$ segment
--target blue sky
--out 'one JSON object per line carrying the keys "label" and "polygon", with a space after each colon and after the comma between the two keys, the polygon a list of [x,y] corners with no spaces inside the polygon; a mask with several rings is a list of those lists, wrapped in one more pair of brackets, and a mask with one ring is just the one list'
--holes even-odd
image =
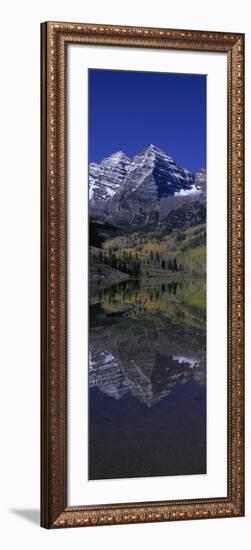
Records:
{"label": "blue sky", "polygon": [[180,166],[185,167],[194,172],[202,167],[206,167],[206,75],[201,75],[124,71],[89,69],[89,161],[99,162],[105,157],[119,150],[123,150],[130,158],[142,149],[152,143],[163,149],[174,158]]}

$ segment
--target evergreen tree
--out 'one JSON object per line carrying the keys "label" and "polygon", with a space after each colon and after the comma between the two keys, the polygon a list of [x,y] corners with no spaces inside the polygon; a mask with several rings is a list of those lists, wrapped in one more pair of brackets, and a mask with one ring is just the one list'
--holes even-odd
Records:
{"label": "evergreen tree", "polygon": [[173,260],[172,266],[172,270],[173,272],[177,272],[178,270],[176,256]]}
{"label": "evergreen tree", "polygon": [[117,267],[117,265],[118,261],[116,255],[113,253],[111,256],[111,268],[112,266],[115,270]]}
{"label": "evergreen tree", "polygon": [[103,254],[101,250],[100,249],[98,257],[98,261],[101,263],[103,263]]}
{"label": "evergreen tree", "polygon": [[155,255],[156,263],[159,263],[160,262],[160,258],[159,253],[157,250]]}

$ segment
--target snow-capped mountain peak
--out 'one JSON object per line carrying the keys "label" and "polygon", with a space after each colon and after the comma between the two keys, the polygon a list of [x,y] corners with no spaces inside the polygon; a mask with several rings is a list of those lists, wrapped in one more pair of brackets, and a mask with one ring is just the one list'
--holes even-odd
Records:
{"label": "snow-capped mountain peak", "polygon": [[206,172],[203,168],[194,175],[188,169],[180,167],[173,158],[157,146],[151,144],[140,151],[131,159],[121,149],[98,163],[91,162],[89,166],[89,199],[92,216],[118,223],[145,223],[149,219],[160,220],[165,219],[168,212],[187,201],[192,202],[197,201],[205,203],[206,195]]}
{"label": "snow-capped mountain peak", "polygon": [[121,150],[119,151],[114,153],[109,156],[108,159],[113,160],[119,162],[121,161],[122,162],[124,161],[125,162],[129,161],[130,163],[130,158]]}
{"label": "snow-capped mountain peak", "polygon": [[123,183],[130,165],[130,160],[123,151],[119,151],[102,160],[100,164],[91,162],[89,166],[89,199],[91,204],[93,204],[97,201],[105,201],[114,196],[114,195],[119,189]]}
{"label": "snow-capped mountain peak", "polygon": [[148,199],[159,199],[163,197],[172,196],[183,189],[190,190],[194,183],[194,176],[190,173],[177,165],[173,158],[164,151],[152,144],[148,146],[135,155],[130,163],[123,186],[122,185],[119,193],[125,197],[138,191],[146,198],[146,194],[148,194]]}

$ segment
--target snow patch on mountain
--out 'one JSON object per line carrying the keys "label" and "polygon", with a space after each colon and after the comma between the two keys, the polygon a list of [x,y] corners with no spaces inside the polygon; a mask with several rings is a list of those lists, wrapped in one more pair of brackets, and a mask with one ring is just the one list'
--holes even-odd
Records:
{"label": "snow patch on mountain", "polygon": [[199,194],[201,191],[193,184],[190,189],[181,189],[173,194],[175,195],[173,196],[186,196],[195,194]]}

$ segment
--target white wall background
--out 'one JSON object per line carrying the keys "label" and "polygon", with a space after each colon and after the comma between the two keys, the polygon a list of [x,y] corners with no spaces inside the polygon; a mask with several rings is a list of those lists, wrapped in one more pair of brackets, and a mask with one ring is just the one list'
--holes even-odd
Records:
{"label": "white wall background", "polygon": [[[61,549],[83,547],[110,549],[143,546],[146,550],[156,546],[206,550],[223,545],[230,550],[238,547],[245,549],[249,547],[251,523],[250,477],[251,443],[250,432],[251,420],[251,378],[249,364],[251,349],[247,341],[246,398],[247,451],[246,464],[246,518],[140,525],[45,531],[38,526],[39,511],[39,222],[40,210],[39,155],[40,93],[39,50],[40,46],[39,25],[43,20],[58,20],[196,29],[246,32],[246,152],[250,151],[251,141],[250,115],[251,75],[251,32],[248,26],[248,1],[195,0],[170,2],[166,0],[155,0],[149,3],[137,0],[99,0],[45,0],[38,2],[8,0],[1,8],[1,81],[0,90],[1,172],[1,199],[0,203],[1,239],[1,284],[0,289],[2,381],[0,390],[1,422],[0,514],[1,522],[0,540],[2,548],[51,549],[57,544]],[[251,241],[251,223],[249,214],[250,194],[250,159],[247,153],[246,178],[246,194],[247,280],[246,301],[251,307],[251,258],[249,252]],[[247,307],[247,338],[250,330],[250,307]]]}

